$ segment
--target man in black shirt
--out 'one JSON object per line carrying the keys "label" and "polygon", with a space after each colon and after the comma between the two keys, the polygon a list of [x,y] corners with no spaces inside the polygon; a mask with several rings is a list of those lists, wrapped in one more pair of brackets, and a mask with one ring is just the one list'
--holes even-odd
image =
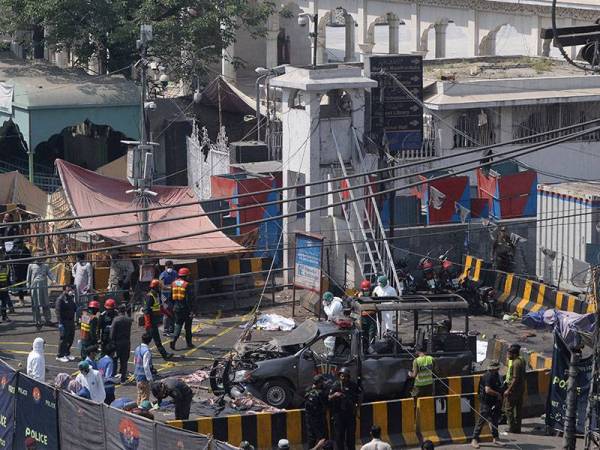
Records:
{"label": "man in black shirt", "polygon": [[336,445],[336,450],[355,450],[356,411],[358,406],[359,400],[360,389],[356,383],[351,380],[351,374],[348,367],[342,367],[338,373],[339,379],[332,387],[329,397],[329,401],[331,406],[331,412],[333,424],[333,432]]}
{"label": "man in black shirt", "polygon": [[498,361],[491,361],[488,366],[488,370],[482,377],[480,381],[479,389],[480,409],[471,444],[473,448],[480,448],[479,443],[479,437],[485,422],[489,423],[493,439],[494,444],[500,444],[499,440],[498,426],[501,413],[502,401],[503,396],[502,391],[502,382],[498,371],[500,367]]}
{"label": "man in black shirt", "polygon": [[118,306],[119,315],[113,320],[110,330],[109,339],[114,344],[116,351],[116,355],[113,362],[114,364],[114,372],[116,375],[118,365],[121,378],[121,383],[125,383],[127,379],[127,366],[131,348],[131,329],[133,320],[127,316],[127,305],[124,303]]}
{"label": "man in black shirt", "polygon": [[307,392],[305,396],[306,423],[308,447],[313,449],[320,440],[328,438],[328,432],[326,422],[326,416],[328,400],[328,396],[324,389],[324,375],[316,375],[313,380],[313,386]]}
{"label": "man in black shirt", "polygon": [[62,362],[72,361],[76,358],[69,353],[74,340],[75,330],[75,318],[77,307],[75,300],[73,285],[68,285],[56,301],[55,306],[55,310],[58,324],[59,334],[59,345],[56,359]]}
{"label": "man in black shirt", "polygon": [[171,397],[175,406],[175,420],[188,420],[190,412],[193,395],[191,388],[184,382],[174,378],[169,378],[169,379],[153,382],[151,386],[152,393],[157,399],[160,406],[161,400],[169,396]]}

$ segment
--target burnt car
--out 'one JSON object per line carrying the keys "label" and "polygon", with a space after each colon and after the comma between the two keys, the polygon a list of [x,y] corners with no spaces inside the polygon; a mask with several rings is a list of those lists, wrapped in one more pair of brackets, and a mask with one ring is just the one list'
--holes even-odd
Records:
{"label": "burnt car", "polygon": [[[411,370],[416,348],[426,346],[429,354],[436,358],[437,376],[442,377],[470,374],[476,357],[476,335],[468,331],[468,303],[457,294],[426,295],[378,298],[362,297],[353,300],[350,320],[337,323],[307,320],[288,334],[263,344],[246,343],[225,357],[214,362],[210,376],[211,388],[217,395],[227,393],[233,396],[247,391],[274,407],[283,408],[301,405],[306,390],[311,386],[314,375],[320,373],[333,377],[341,367],[350,367],[353,377],[361,384],[364,402],[407,397],[413,384],[408,374]],[[379,315],[392,313],[395,317],[395,330],[379,333],[378,340],[366,349],[362,337],[360,319],[363,310]],[[454,329],[462,317],[464,324],[463,329]]]}

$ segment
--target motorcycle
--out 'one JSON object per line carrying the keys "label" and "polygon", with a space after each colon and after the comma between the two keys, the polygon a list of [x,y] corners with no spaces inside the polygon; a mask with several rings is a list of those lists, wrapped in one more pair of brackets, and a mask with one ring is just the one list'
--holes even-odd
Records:
{"label": "motorcycle", "polygon": [[437,258],[440,263],[440,267],[437,276],[442,289],[456,291],[461,288],[460,281],[457,276],[455,268],[453,262],[448,259],[449,250]]}
{"label": "motorcycle", "polygon": [[434,261],[430,258],[429,253],[419,261],[417,268],[421,271],[422,275],[422,280],[421,284],[424,289],[431,292],[438,292],[441,290],[439,282],[437,275],[434,269]]}

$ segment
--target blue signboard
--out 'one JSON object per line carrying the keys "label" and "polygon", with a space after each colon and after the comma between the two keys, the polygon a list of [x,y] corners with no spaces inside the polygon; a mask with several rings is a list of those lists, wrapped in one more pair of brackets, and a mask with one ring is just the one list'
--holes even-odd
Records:
{"label": "blue signboard", "polygon": [[322,240],[321,238],[311,236],[297,233],[296,237],[295,268],[294,286],[301,288],[307,289],[316,293],[320,294],[321,282]]}
{"label": "blue signboard", "polygon": [[17,374],[13,369],[1,362],[0,363],[0,449],[4,449],[9,450],[13,448],[13,438],[15,419],[14,421],[15,407],[15,398]]}
{"label": "blue signboard", "polygon": [[38,382],[22,374],[19,374],[16,398],[16,429],[13,446],[13,450],[27,450],[31,448],[38,450],[58,450],[59,446],[58,439],[58,417],[56,405],[56,391],[49,386]]}
{"label": "blue signboard", "polygon": [[[423,74],[422,57],[418,55],[374,55],[365,60],[365,74],[378,82],[378,87],[371,90],[371,99],[370,106],[371,114],[370,133],[371,137],[376,143],[387,146],[390,151],[394,153],[404,150],[421,150],[423,138]],[[394,76],[398,82],[389,76],[380,74],[381,70]]]}

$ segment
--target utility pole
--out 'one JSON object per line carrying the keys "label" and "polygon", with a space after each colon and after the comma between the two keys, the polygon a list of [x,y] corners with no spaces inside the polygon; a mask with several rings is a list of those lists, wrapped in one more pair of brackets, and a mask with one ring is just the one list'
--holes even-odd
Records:
{"label": "utility pole", "polygon": [[577,410],[577,384],[576,379],[578,372],[577,366],[579,362],[581,354],[579,348],[572,348],[568,373],[566,404],[566,410],[564,418],[564,431],[563,450],[576,450],[576,432]]}

